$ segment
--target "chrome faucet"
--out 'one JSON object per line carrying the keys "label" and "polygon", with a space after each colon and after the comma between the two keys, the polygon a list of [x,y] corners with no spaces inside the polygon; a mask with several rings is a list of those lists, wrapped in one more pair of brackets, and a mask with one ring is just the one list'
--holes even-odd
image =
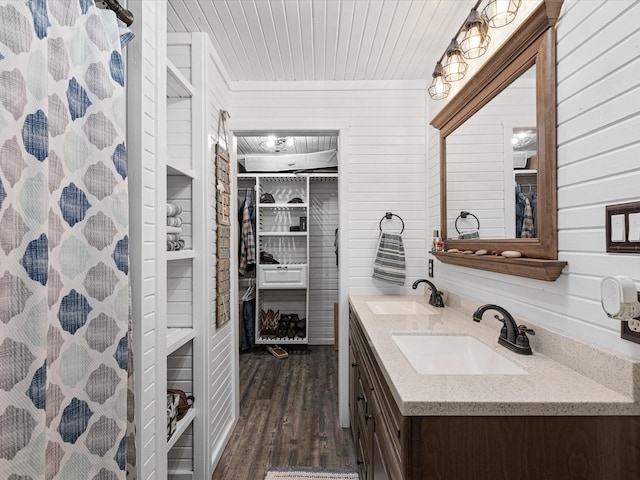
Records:
{"label": "chrome faucet", "polygon": [[421,283],[426,283],[431,291],[430,299],[429,300],[429,304],[436,307],[441,308],[445,306],[443,301],[442,292],[437,289],[434,284],[426,279],[419,279],[414,282],[412,286],[413,289],[417,289],[418,285]]}
{"label": "chrome faucet", "polygon": [[499,336],[498,343],[503,346],[516,353],[528,355],[532,354],[527,333],[535,336],[535,332],[524,325],[518,326],[509,312],[502,307],[492,304],[486,304],[479,307],[474,313],[472,318],[476,322],[480,322],[485,311],[490,310],[494,310],[500,312],[503,316],[501,319],[499,315],[494,315],[494,318],[504,323]]}

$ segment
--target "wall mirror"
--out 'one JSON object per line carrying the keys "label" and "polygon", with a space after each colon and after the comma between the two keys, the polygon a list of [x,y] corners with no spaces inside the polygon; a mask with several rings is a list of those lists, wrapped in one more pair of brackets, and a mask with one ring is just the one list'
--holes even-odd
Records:
{"label": "wall mirror", "polygon": [[[547,280],[555,280],[567,262],[557,262],[556,149],[556,39],[554,26],[560,11],[562,0],[544,0],[431,121],[431,125],[440,130],[440,196],[441,232],[447,249],[496,251],[515,250],[524,254],[521,259],[485,258],[459,254],[435,254],[443,262]],[[534,228],[523,233],[518,192],[533,199]],[[528,142],[528,146],[513,148],[514,136]],[[477,232],[473,232],[475,217],[467,215],[461,219],[461,212],[469,212],[477,217]]]}

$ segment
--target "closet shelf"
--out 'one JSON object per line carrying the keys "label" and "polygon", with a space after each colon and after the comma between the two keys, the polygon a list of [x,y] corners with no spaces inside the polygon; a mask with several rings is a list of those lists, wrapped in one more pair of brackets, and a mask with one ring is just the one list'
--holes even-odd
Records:
{"label": "closet shelf", "polygon": [[293,339],[285,338],[281,338],[257,337],[256,340],[256,344],[262,344],[293,345],[295,344],[304,345],[308,344],[308,338],[297,338]]}
{"label": "closet shelf", "polygon": [[286,231],[288,232],[282,231],[284,232],[261,232],[260,235],[265,237],[270,236],[289,236],[293,237],[297,236],[299,237],[303,237],[307,235],[307,232],[293,231],[295,232]]}
{"label": "closet shelf", "polygon": [[193,97],[195,92],[193,86],[171,61],[167,58],[167,98],[188,98]]}
{"label": "closet shelf", "polygon": [[194,338],[196,333],[195,329],[191,328],[167,328],[166,345],[166,354],[169,355],[177,350],[183,346]]}
{"label": "closet shelf", "polygon": [[287,209],[306,208],[309,206],[305,203],[259,203],[260,208],[281,209]]}
{"label": "closet shelf", "polygon": [[175,164],[169,159],[166,166],[167,170],[167,175],[172,176],[184,176],[194,179],[195,175],[194,171],[190,168],[187,168],[180,165]]}
{"label": "closet shelf", "polygon": [[186,414],[181,420],[177,422],[177,427],[175,432],[167,442],[167,450],[170,450],[176,443],[180,437],[184,434],[188,427],[192,424],[195,417],[196,416],[195,407],[193,407],[188,410]]}
{"label": "closet shelf", "polygon": [[193,259],[196,255],[194,250],[190,249],[184,249],[186,250],[172,251],[167,251],[166,255],[167,261],[178,260],[189,259]]}

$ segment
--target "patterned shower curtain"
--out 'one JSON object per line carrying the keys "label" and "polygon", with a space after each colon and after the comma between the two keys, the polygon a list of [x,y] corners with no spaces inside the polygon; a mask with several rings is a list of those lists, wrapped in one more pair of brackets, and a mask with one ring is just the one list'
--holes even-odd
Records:
{"label": "patterned shower curtain", "polygon": [[0,2],[0,478],[13,480],[40,479],[80,479],[107,480],[125,478],[127,466],[127,433],[129,321],[127,164],[124,141],[126,115],[122,47],[132,34],[120,32],[114,13],[96,8],[93,0],[4,0]]}

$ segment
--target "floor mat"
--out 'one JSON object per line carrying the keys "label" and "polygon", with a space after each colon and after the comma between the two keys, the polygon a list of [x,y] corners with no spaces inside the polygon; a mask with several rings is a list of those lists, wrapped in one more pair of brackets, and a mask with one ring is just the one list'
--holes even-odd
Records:
{"label": "floor mat", "polygon": [[282,468],[270,469],[267,473],[265,480],[358,480],[358,473],[351,470],[337,469],[305,468],[297,467],[299,468]]}

